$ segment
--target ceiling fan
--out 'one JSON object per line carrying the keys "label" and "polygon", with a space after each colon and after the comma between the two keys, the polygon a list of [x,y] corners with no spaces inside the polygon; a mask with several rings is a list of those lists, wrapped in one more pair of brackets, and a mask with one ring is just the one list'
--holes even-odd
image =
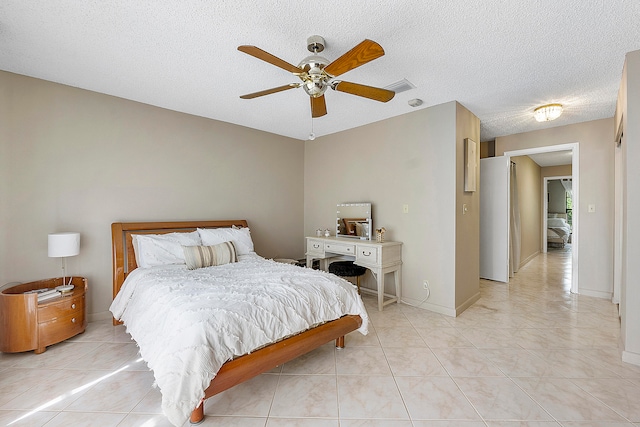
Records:
{"label": "ceiling fan", "polygon": [[332,62],[317,54],[324,50],[325,42],[321,36],[314,35],[307,39],[307,48],[312,54],[304,59],[296,66],[285,61],[255,46],[245,45],[239,46],[238,50],[290,72],[300,78],[301,82],[293,83],[261,91],[240,96],[243,99],[250,99],[279,92],[290,89],[302,87],[310,97],[312,118],[316,118],[327,114],[326,104],[324,94],[328,87],[334,90],[386,103],[394,97],[395,92],[389,90],[335,79],[336,77],[384,55],[384,50],[379,44],[371,40],[366,39]]}

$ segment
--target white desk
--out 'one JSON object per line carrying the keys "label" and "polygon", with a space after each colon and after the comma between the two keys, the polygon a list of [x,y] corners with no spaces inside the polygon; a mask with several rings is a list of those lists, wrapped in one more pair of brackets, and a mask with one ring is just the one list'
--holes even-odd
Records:
{"label": "white desk", "polygon": [[[384,305],[400,301],[401,295],[401,273],[402,257],[401,252],[402,242],[384,242],[380,243],[373,241],[331,237],[307,237],[306,258],[307,267],[312,267],[314,259],[318,259],[322,270],[327,271],[329,263],[337,258],[346,259],[353,259],[355,264],[365,267],[371,271],[376,279],[377,284],[378,306],[379,311],[383,310]],[[385,301],[384,286],[385,274],[394,272],[395,289],[396,294]]]}

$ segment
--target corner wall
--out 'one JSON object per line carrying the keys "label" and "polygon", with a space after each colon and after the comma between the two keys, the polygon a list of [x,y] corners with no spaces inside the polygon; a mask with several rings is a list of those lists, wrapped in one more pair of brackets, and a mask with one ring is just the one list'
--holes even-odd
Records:
{"label": "corner wall", "polygon": [[541,167],[527,156],[518,156],[516,157],[511,157],[511,161],[516,162],[518,196],[520,211],[521,233],[520,240],[521,244],[520,261],[518,268],[520,268],[540,253],[541,247],[541,234],[542,220],[541,215],[542,211],[541,198],[542,191],[541,186]]}
{"label": "corner wall", "polygon": [[[304,229],[307,236],[312,236],[317,228],[335,230],[336,204],[347,202],[372,202],[374,228],[386,227],[385,239],[403,242],[402,293],[405,301],[428,309],[455,316],[458,296],[463,300],[478,290],[478,273],[473,274],[474,265],[479,262],[478,229],[477,192],[470,196],[471,211],[465,219],[469,221],[468,239],[460,246],[457,236],[463,236],[463,231],[456,216],[460,202],[461,182],[463,143],[465,137],[479,139],[479,120],[456,102],[450,102],[306,142],[304,174]],[[460,253],[472,261],[465,269],[457,266],[456,258]],[[392,275],[387,275],[387,292],[394,294]],[[429,280],[431,295],[425,300],[427,293],[423,288],[423,280]],[[402,214],[403,204],[409,205],[409,213]],[[369,278],[363,285],[371,288],[373,282]]]}
{"label": "corner wall", "polygon": [[110,223],[119,221],[192,220],[244,218],[248,220],[257,252],[266,257],[297,257],[303,250],[303,142],[234,125],[172,111],[118,98],[0,71],[0,132],[1,200],[0,285],[13,281],[24,282],[61,275],[60,260],[47,257],[47,233],[72,230],[81,232],[81,255],[67,259],[68,273],[86,276],[89,282],[88,311],[91,319],[111,317],[108,309],[112,299]]}
{"label": "corner wall", "polygon": [[621,329],[623,344],[622,360],[640,366],[640,262],[640,226],[637,213],[640,207],[640,170],[637,166],[640,162],[640,50],[627,53],[623,71],[615,118],[615,129],[611,135],[613,141],[618,134],[618,127],[621,123],[624,136],[622,147],[622,156],[624,165],[623,176],[623,217],[622,228],[623,232],[622,253],[621,317]]}
{"label": "corner wall", "polygon": [[[453,213],[456,219],[455,244],[455,315],[460,314],[480,298],[479,287],[479,267],[480,259],[479,255],[480,241],[480,146],[480,120],[462,105],[456,102],[456,156],[453,161],[456,166],[456,203]],[[464,192],[465,140],[468,138],[476,142],[476,156],[475,160],[476,168],[476,192]],[[463,211],[463,205],[466,205],[467,209]],[[446,163],[441,167],[447,167]]]}

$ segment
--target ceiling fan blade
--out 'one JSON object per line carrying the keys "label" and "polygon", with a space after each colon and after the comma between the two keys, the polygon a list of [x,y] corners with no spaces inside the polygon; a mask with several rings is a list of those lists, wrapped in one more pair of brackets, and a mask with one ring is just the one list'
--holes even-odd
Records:
{"label": "ceiling fan blade", "polygon": [[295,74],[299,74],[304,72],[303,70],[255,46],[247,45],[242,45],[237,48],[240,51],[255,57],[276,66]]}
{"label": "ceiling fan blade", "polygon": [[323,69],[326,73],[334,77],[338,76],[384,55],[384,50],[379,44],[366,38],[365,40],[343,55],[329,64]]}
{"label": "ceiling fan blade", "polygon": [[331,86],[334,90],[351,94],[363,97],[382,102],[388,102],[395,96],[395,92],[385,89],[363,85],[344,81],[339,81]]}
{"label": "ceiling fan blade", "polygon": [[311,101],[311,107],[312,117],[315,118],[323,116],[327,114],[326,104],[324,94],[319,97],[310,97]]}
{"label": "ceiling fan blade", "polygon": [[261,91],[240,96],[240,98],[245,99],[252,99],[258,97],[275,93],[290,89],[299,87],[299,84],[293,83],[286,85]]}

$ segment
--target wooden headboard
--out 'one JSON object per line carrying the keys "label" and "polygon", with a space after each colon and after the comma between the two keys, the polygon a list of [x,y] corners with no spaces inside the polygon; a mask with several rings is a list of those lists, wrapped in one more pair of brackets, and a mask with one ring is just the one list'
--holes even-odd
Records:
{"label": "wooden headboard", "polygon": [[227,228],[232,226],[247,227],[248,225],[246,220],[222,220],[220,221],[191,221],[169,222],[139,222],[115,223],[111,224],[112,236],[113,280],[113,299],[117,295],[127,275],[137,267],[133,249],[132,234],[161,234],[173,232],[188,232],[196,230],[198,228]]}

